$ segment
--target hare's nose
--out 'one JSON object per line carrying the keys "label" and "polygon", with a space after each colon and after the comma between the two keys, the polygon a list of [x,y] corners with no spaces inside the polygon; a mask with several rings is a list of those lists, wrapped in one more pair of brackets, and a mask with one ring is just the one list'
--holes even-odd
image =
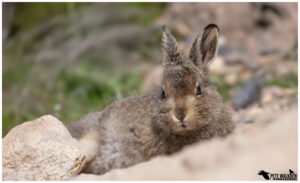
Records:
{"label": "hare's nose", "polygon": [[179,112],[181,113],[178,113],[175,115],[176,117],[179,121],[183,121],[185,117],[185,114],[183,112]]}

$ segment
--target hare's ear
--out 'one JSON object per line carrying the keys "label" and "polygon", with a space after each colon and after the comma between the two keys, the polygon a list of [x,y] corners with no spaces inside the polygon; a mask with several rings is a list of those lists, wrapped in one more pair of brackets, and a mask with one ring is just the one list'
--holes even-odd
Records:
{"label": "hare's ear", "polygon": [[190,51],[189,58],[195,65],[200,66],[204,64],[206,65],[211,61],[213,60],[217,53],[218,45],[219,29],[217,25],[213,24],[210,24],[204,28],[204,32],[203,32],[201,40],[200,39],[200,35],[197,37],[193,43],[192,47]]}
{"label": "hare's ear", "polygon": [[163,33],[162,42],[163,60],[163,65],[165,66],[176,65],[182,62],[183,60],[183,59],[177,45],[177,43],[175,39],[172,35],[165,24],[162,27]]}

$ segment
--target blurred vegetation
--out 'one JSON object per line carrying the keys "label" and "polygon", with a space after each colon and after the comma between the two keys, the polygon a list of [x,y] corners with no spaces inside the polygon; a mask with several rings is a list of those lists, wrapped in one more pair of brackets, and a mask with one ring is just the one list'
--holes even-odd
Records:
{"label": "blurred vegetation", "polygon": [[[28,52],[32,51],[47,34],[47,32],[39,36],[32,40],[21,39],[21,34],[29,33],[38,25],[48,21],[57,16],[70,17],[75,13],[86,7],[93,6],[93,3],[17,3],[15,10],[15,14],[12,21],[8,45],[3,54],[3,113],[2,122],[3,136],[7,133],[9,129],[22,122],[32,120],[44,114],[52,114],[64,122],[70,122],[76,120],[81,116],[89,112],[99,110],[118,99],[139,93],[141,84],[141,72],[133,69],[120,72],[112,72],[108,66],[109,59],[103,56],[97,60],[93,58],[81,58],[74,63],[66,66],[59,70],[55,77],[55,81],[51,83],[51,73],[56,71],[57,68],[52,66],[51,63],[37,63],[33,58],[28,56]],[[122,9],[132,8],[136,8],[145,13],[141,16],[135,16],[128,20],[128,24],[146,25],[150,23],[162,13],[165,7],[165,3],[117,3]],[[141,46],[141,55],[145,56],[145,51],[149,45]],[[61,59],[54,63],[64,62]],[[158,45],[160,40],[157,38]]]}
{"label": "blurred vegetation", "polygon": [[285,74],[284,74],[277,76],[276,76],[269,81],[267,81],[264,85],[264,87],[271,86],[273,85],[278,86],[285,89],[290,88],[292,88],[294,92],[293,93],[293,94],[296,98],[298,94],[298,74],[296,73],[290,72]]}
{"label": "blurred vegetation", "polygon": [[229,99],[229,89],[232,87],[223,79],[222,75],[214,73],[210,73],[210,77],[212,84],[214,84],[217,88],[217,90],[225,102],[226,101]]}
{"label": "blurred vegetation", "polygon": [[277,76],[276,76],[269,81],[265,83],[265,86],[270,86],[274,85],[278,86],[282,88],[297,88],[298,84],[298,75],[296,73],[290,72],[285,74],[284,74]]}
{"label": "blurred vegetation", "polygon": [[64,3],[54,2],[52,3],[49,2],[45,3],[19,3],[17,4],[15,12],[15,16],[13,20],[13,25],[17,26],[20,29],[24,31],[30,30],[35,25],[44,21],[50,17],[59,15],[66,14],[68,15],[82,7],[88,4],[86,3]]}
{"label": "blurred vegetation", "polygon": [[[52,114],[64,122],[74,121],[84,114],[101,109],[114,101],[132,95],[141,93],[142,79],[141,70],[135,69],[137,65],[141,65],[142,60],[151,60],[153,64],[160,64],[161,59],[160,55],[161,33],[148,29],[164,12],[168,3],[145,3],[135,2],[133,3],[17,3],[15,7],[15,14],[12,20],[7,43],[3,52],[3,101],[2,122],[3,136],[13,127],[22,122],[32,120],[46,114]],[[265,83],[264,87],[276,85],[282,88],[295,88],[297,93],[298,78],[297,73],[289,73],[275,77]],[[210,72],[212,81],[225,101],[230,101],[230,89],[245,84],[238,81],[233,87],[224,80],[224,75]],[[97,39],[99,35],[111,36],[112,41],[103,42],[104,46],[91,44],[87,52],[73,59],[68,60],[66,55],[74,51],[67,48],[75,45],[74,53],[79,46],[85,47],[87,42],[82,41]],[[135,37],[137,27],[147,33],[139,35],[134,39],[126,37],[129,30]],[[56,60],[48,59],[48,55],[44,55],[44,60],[37,56],[41,52],[47,49]],[[100,17],[94,17],[93,11],[88,17],[82,17],[96,5],[100,6],[100,10],[96,9],[96,13]],[[113,39],[115,35],[108,34],[117,30],[126,36],[118,39]],[[49,27],[42,31],[44,24],[56,19],[60,20]],[[184,36],[174,31],[175,37],[180,41],[184,41]],[[109,10],[104,4],[115,9]],[[88,24],[81,19],[89,19]],[[55,56],[63,51],[63,56]],[[51,48],[51,41],[56,43]],[[103,18],[104,14],[110,14]],[[95,36],[90,39],[89,35]],[[59,52],[54,49],[63,50]],[[138,63],[131,60],[138,60]],[[106,18],[110,20],[101,20]]]}
{"label": "blurred vegetation", "polygon": [[5,132],[16,124],[11,122],[20,122],[34,119],[44,114],[52,114],[62,120],[67,122],[78,119],[82,115],[92,111],[101,109],[115,100],[135,94],[138,94],[141,82],[140,79],[140,73],[137,72],[119,73],[109,78],[102,76],[96,68],[91,68],[91,66],[74,66],[63,70],[56,79],[54,88],[49,89],[45,83],[38,79],[30,79],[23,76],[29,71],[29,67],[23,67],[21,66],[16,68],[15,72],[6,72],[2,75],[5,79],[4,84],[4,88],[10,87],[11,82],[20,85],[21,92],[28,92],[33,97],[29,99],[28,105],[38,105],[36,106],[28,106],[28,108],[17,108],[17,113],[14,112],[14,105],[8,105],[4,106],[5,110],[3,114],[3,130]]}

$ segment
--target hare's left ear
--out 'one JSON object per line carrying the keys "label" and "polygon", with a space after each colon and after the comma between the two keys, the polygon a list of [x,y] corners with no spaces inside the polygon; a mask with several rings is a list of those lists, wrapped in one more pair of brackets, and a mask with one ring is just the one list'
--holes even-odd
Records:
{"label": "hare's left ear", "polygon": [[163,65],[166,67],[173,65],[177,65],[183,63],[183,58],[177,45],[176,39],[173,36],[168,29],[166,25],[163,25],[162,27],[163,33],[162,42],[163,60]]}
{"label": "hare's left ear", "polygon": [[190,51],[189,58],[195,65],[200,66],[204,64],[206,65],[211,61],[213,60],[217,53],[218,48],[218,44],[219,30],[218,26],[214,24],[210,24],[204,28],[204,32],[203,32],[201,40],[200,39],[200,35],[196,38],[194,42]]}

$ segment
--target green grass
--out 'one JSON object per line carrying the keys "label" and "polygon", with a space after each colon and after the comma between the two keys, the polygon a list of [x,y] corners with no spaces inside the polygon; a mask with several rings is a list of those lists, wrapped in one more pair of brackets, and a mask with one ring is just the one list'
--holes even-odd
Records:
{"label": "green grass", "polygon": [[293,88],[294,90],[293,96],[296,97],[297,97],[298,93],[298,74],[293,72],[290,72],[285,74],[277,76],[273,78],[264,84],[264,87],[275,85],[282,88]]}
{"label": "green grass", "polygon": [[46,21],[50,18],[54,16],[60,15],[64,15],[69,16],[73,12],[89,4],[87,3],[78,3],[70,2],[72,3],[50,2],[44,2],[46,3],[39,2],[35,3],[31,2],[32,3],[19,3],[16,7],[13,23],[17,28],[24,30],[28,30],[37,24]]}
{"label": "green grass", "polygon": [[[32,80],[25,80],[24,82],[20,82],[22,79],[18,72],[9,72],[4,74],[6,81],[6,88],[15,87],[12,83],[8,83],[10,79],[15,77],[14,82],[19,83],[19,88],[26,87],[28,88],[31,98],[21,102],[19,106],[15,106],[12,98],[11,97],[12,103],[6,103],[3,107],[3,121],[2,126],[4,135],[14,126],[22,122],[35,119],[46,114],[51,114],[59,118],[61,121],[66,122],[77,120],[81,116],[91,111],[100,110],[120,97],[122,98],[139,93],[140,86],[141,82],[140,73],[134,71],[121,73],[115,73],[111,78],[100,74],[101,72],[96,68],[91,68],[90,66],[78,65],[65,69],[58,75],[53,88],[47,88],[38,76],[39,74]],[[28,100],[32,102],[29,105],[26,101]],[[26,78],[24,74],[22,78]]]}
{"label": "green grass", "polygon": [[143,16],[139,16],[135,17],[132,21],[137,24],[141,25],[145,25],[151,23],[155,19],[162,14],[166,6],[166,3],[159,3],[141,2],[127,2],[129,3],[124,3],[125,6],[137,7],[138,8],[145,12],[145,15]]}
{"label": "green grass", "polygon": [[217,90],[225,102],[226,101],[229,99],[229,89],[232,87],[227,83],[226,83],[222,76],[223,75],[219,75],[214,73],[210,73],[210,79],[213,85],[215,85],[217,88]]}
{"label": "green grass", "polygon": [[298,77],[297,73],[292,72],[277,76],[271,79],[270,81],[266,82],[264,86],[267,86],[276,85],[282,88],[297,88],[298,84]]}

